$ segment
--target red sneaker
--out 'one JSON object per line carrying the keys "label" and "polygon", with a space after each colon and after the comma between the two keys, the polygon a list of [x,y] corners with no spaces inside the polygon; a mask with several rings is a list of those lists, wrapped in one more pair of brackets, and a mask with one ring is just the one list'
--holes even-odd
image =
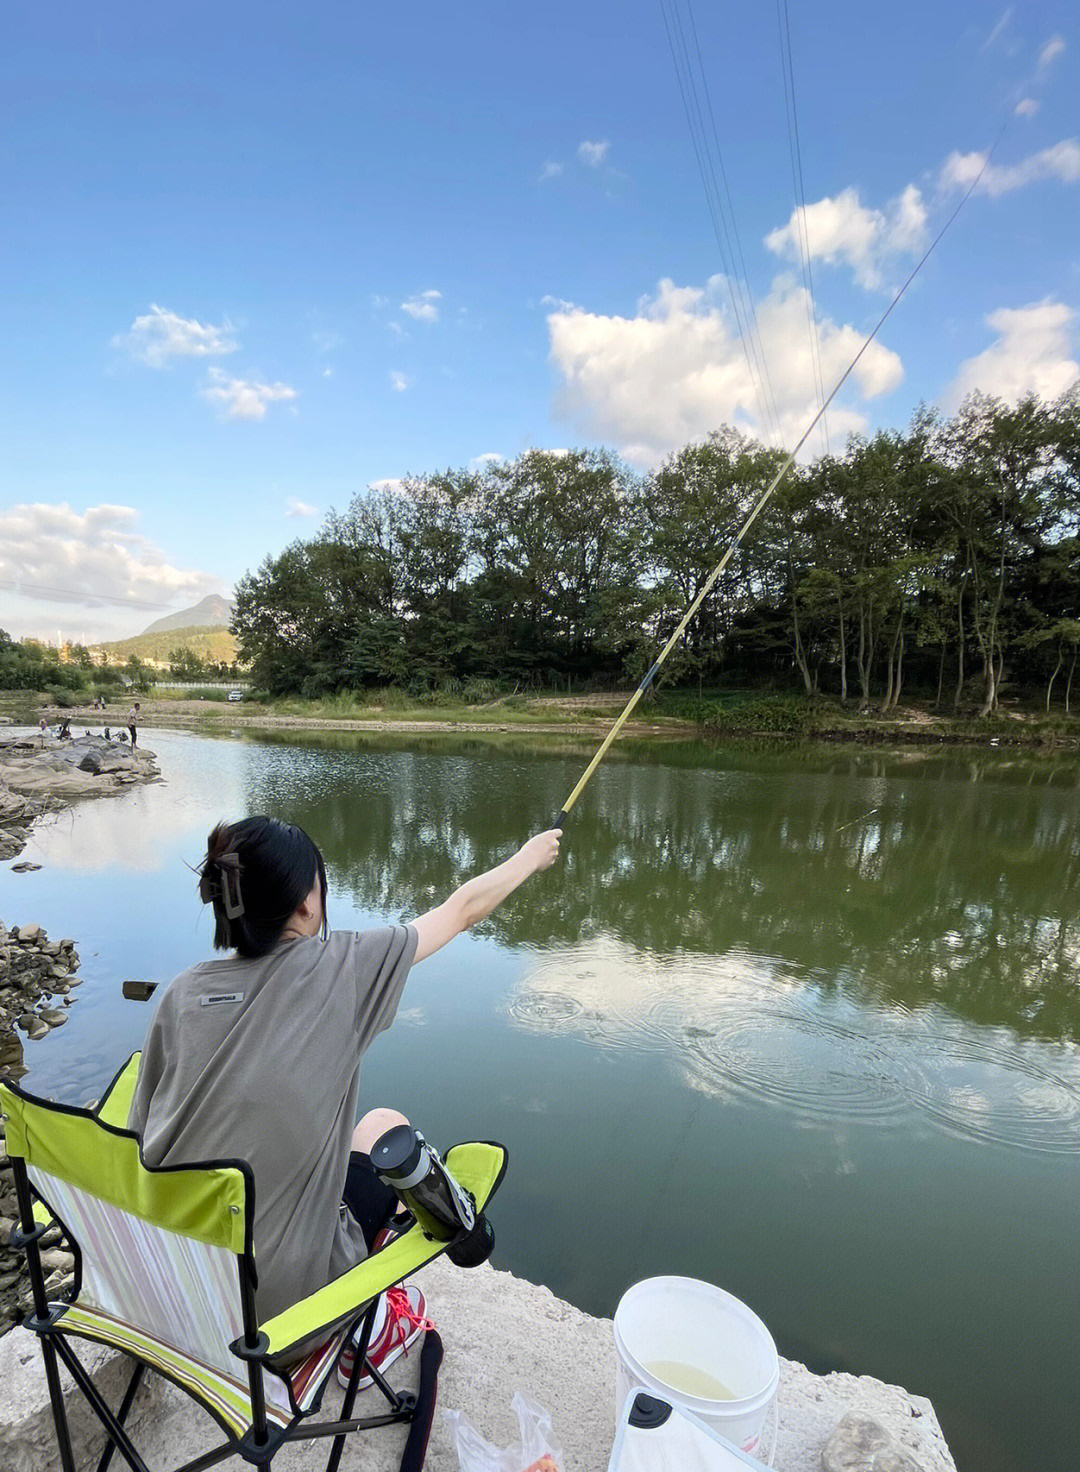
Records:
{"label": "red sneaker", "polygon": [[[426,1303],[423,1293],[415,1284],[389,1288],[385,1294],[385,1314],[382,1328],[369,1346],[367,1360],[382,1373],[404,1353],[421,1334],[436,1326],[425,1315]],[[347,1388],[354,1364],[357,1329],[352,1340],[344,1349],[337,1365],[337,1379],[343,1387]],[[356,1385],[360,1391],[374,1384],[371,1374],[362,1374]]]}

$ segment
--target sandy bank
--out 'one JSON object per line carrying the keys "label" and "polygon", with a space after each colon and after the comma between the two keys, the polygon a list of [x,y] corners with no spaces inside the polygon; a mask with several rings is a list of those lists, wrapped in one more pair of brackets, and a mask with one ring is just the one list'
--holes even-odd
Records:
{"label": "sandy bank", "polygon": [[[551,1411],[554,1428],[563,1445],[562,1472],[606,1472],[614,1430],[614,1351],[610,1321],[585,1315],[543,1288],[487,1266],[472,1272],[459,1271],[442,1259],[419,1275],[446,1348],[439,1389],[439,1407],[463,1410],[481,1433],[497,1443],[510,1443],[517,1428],[509,1407],[515,1388],[528,1393]],[[843,1415],[853,1412],[869,1416],[887,1430],[918,1472],[956,1472],[930,1401],[874,1379],[838,1374],[818,1377],[796,1363],[784,1360],[779,1397],[779,1435],[774,1465],[781,1472],[822,1472],[822,1450]],[[29,1332],[18,1328],[0,1340],[0,1382],[5,1386],[0,1415],[0,1464],[17,1472],[44,1472],[56,1465],[40,1351]],[[136,1443],[153,1472],[182,1463],[216,1444],[217,1432],[180,1393],[149,1375],[132,1417]],[[349,1439],[342,1472],[397,1472],[406,1432],[393,1426]],[[426,1465],[427,1472],[459,1472],[445,1420],[438,1410]],[[88,1348],[114,1404],[122,1385],[118,1358]],[[274,1461],[275,1472],[297,1472],[321,1463],[316,1454],[301,1447],[283,1451]],[[87,1417],[77,1416],[78,1465],[91,1465],[102,1440],[93,1440]],[[389,1379],[400,1388],[415,1384],[417,1356],[411,1355],[391,1369]],[[360,1413],[374,1413],[373,1390],[361,1396]],[[336,1406],[340,1393],[335,1386],[327,1395],[326,1410]]]}
{"label": "sandy bank", "polygon": [[[218,730],[249,729],[323,730],[413,734],[474,734],[507,733],[529,735],[595,736],[599,742],[606,733],[617,710],[609,717],[583,717],[556,721],[539,719],[527,721],[439,719],[414,719],[374,716],[370,718],[326,717],[316,713],[301,715],[251,711],[239,705],[216,702],[145,700],[140,716],[143,726],[203,728]],[[674,736],[684,739],[701,734],[695,726],[667,720],[660,722],[628,722],[624,729],[627,737]]]}
{"label": "sandy bank", "polygon": [[[621,733],[626,740],[676,740],[718,744],[745,741],[884,747],[1006,747],[1072,751],[1080,748],[1080,729],[1056,729],[1013,710],[984,726],[973,720],[956,720],[907,706],[887,717],[872,713],[823,715],[789,729],[743,722],[736,712],[729,725],[721,718],[704,725],[671,717],[629,720]],[[504,734],[582,739],[600,744],[623,707],[623,699],[588,698],[592,713],[582,713],[586,697],[544,700],[542,711],[532,718],[507,719],[491,708],[466,708],[466,715],[433,713],[430,719],[379,713],[369,717],[327,716],[314,705],[310,713],[281,713],[251,705],[191,700],[145,700],[140,719],[144,725],[208,730],[219,733],[237,730],[350,731],[356,733],[471,736]]]}

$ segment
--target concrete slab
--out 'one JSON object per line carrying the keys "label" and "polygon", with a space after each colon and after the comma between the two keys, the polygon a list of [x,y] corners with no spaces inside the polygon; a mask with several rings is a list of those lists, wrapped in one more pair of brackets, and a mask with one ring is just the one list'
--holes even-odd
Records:
{"label": "concrete slab", "polygon": [[[611,1321],[589,1317],[543,1288],[486,1266],[470,1272],[454,1269],[444,1257],[418,1275],[446,1346],[439,1391],[439,1407],[462,1409],[484,1437],[499,1444],[512,1442],[517,1429],[509,1404],[516,1388],[549,1408],[564,1454],[561,1472],[605,1472],[614,1435],[615,1357]],[[836,1374],[822,1377],[784,1360],[779,1397],[779,1435],[774,1465],[781,1472],[820,1472],[822,1448],[840,1418],[850,1410],[871,1416],[889,1430],[923,1472],[956,1472],[930,1401],[870,1378]],[[57,1463],[40,1431],[47,1422],[47,1398],[38,1348],[26,1331],[14,1330],[0,1341],[0,1467],[11,1472],[51,1472]],[[151,1388],[139,1401],[136,1441],[153,1472],[162,1472],[212,1447],[220,1438],[213,1425],[176,1391],[151,1376]],[[342,1472],[396,1472],[407,1432],[401,1428],[387,1428],[350,1439]],[[438,1411],[427,1461],[428,1472],[460,1472],[445,1423]],[[292,1447],[274,1460],[275,1472],[315,1472],[325,1461],[326,1447]],[[415,1384],[418,1358],[415,1353],[392,1368],[389,1379],[400,1388]],[[92,1450],[83,1429],[80,1468],[93,1466]],[[331,1413],[341,1397],[336,1385],[328,1393],[323,1411]],[[359,1412],[376,1403],[377,1390],[361,1396]],[[107,1364],[98,1367],[120,1384],[120,1369]]]}

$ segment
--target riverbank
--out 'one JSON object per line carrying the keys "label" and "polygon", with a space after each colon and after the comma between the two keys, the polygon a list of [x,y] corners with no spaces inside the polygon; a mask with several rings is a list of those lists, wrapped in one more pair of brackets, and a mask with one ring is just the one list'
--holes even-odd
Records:
{"label": "riverbank", "polygon": [[[611,1320],[586,1315],[545,1288],[489,1266],[466,1272],[439,1258],[418,1275],[446,1348],[425,1472],[460,1472],[444,1409],[461,1410],[482,1436],[502,1446],[513,1442],[516,1426],[509,1403],[518,1389],[550,1410],[560,1472],[604,1472],[614,1437],[615,1356]],[[900,1472],[956,1472],[931,1402],[870,1377],[845,1374],[815,1375],[798,1363],[782,1359],[778,1409],[779,1426],[774,1465],[785,1472],[866,1467],[867,1463],[822,1458],[843,1417],[871,1419],[892,1446],[892,1460],[877,1463]],[[0,1418],[0,1463],[30,1472],[46,1472],[56,1464],[40,1350],[28,1332],[19,1329],[0,1342],[0,1375],[6,1388]],[[220,1434],[183,1394],[151,1374],[139,1394],[131,1420],[136,1444],[150,1466],[171,1466],[200,1455],[220,1441]],[[342,1472],[397,1472],[407,1432],[389,1427],[348,1438]],[[122,1388],[120,1356],[90,1349],[96,1379],[114,1404]],[[80,1408],[72,1419],[78,1464],[92,1465],[103,1443]],[[419,1357],[414,1353],[394,1364],[387,1378],[400,1390],[416,1386]],[[302,1446],[286,1449],[273,1460],[282,1472],[300,1472],[311,1464],[312,1452]],[[342,1394],[334,1383],[326,1396],[326,1416],[336,1411]],[[375,1413],[370,1390],[361,1397],[359,1414]],[[69,1382],[68,1405],[77,1405]]]}
{"label": "riverbank", "polygon": [[[796,696],[743,694],[703,699],[663,691],[653,704],[640,708],[622,730],[627,739],[654,740],[796,739],[827,744],[988,746],[1080,750],[1080,717],[1051,716],[1010,706],[990,717],[942,715],[915,703],[888,711]],[[345,697],[321,701],[228,702],[220,699],[147,698],[142,702],[141,723],[148,727],[176,727],[214,731],[245,729],[350,731],[389,734],[507,734],[595,738],[599,744],[630,696],[629,690],[567,697],[514,696],[482,705],[420,703],[403,697],[391,705]]]}
{"label": "riverbank", "polygon": [[[885,712],[873,705],[785,692],[734,691],[700,695],[665,689],[641,704],[622,730],[627,739],[702,741],[793,739],[830,745],[1011,747],[1050,750],[1080,750],[1080,715],[1025,707],[1011,699],[990,717],[979,718],[975,708],[943,715],[929,702],[910,701]],[[602,740],[630,697],[631,689],[562,696],[513,694],[475,705],[451,698],[413,697],[398,689],[346,693],[323,699],[228,700],[224,689],[207,689],[201,697],[197,692],[149,694],[141,698],[140,727],[194,729],[217,733],[238,730],[324,730],[380,734],[560,736]],[[53,722],[66,716],[78,727],[97,728],[110,719],[108,712],[53,708],[40,694],[8,695],[4,706],[26,721],[44,711]]]}
{"label": "riverbank", "polygon": [[154,752],[127,746],[89,733],[61,742],[51,733],[22,731],[0,736],[0,860],[15,858],[23,851],[32,822],[47,813],[62,810],[78,799],[112,795],[134,785],[161,780]]}

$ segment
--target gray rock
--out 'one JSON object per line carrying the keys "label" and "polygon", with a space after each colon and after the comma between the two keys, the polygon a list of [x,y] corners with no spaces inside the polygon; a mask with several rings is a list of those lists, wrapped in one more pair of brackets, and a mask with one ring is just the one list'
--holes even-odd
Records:
{"label": "gray rock", "polygon": [[12,872],[20,874],[40,870],[42,866],[39,864],[27,861],[23,861],[12,866]]}
{"label": "gray rock", "polygon": [[868,1416],[848,1412],[839,1422],[822,1451],[822,1472],[922,1472],[926,1464],[920,1464],[898,1445],[892,1435],[879,1422]]}
{"label": "gray rock", "polygon": [[40,1017],[50,1027],[54,1028],[63,1025],[68,1019],[67,1013],[60,1009],[50,1008],[41,1012]]}
{"label": "gray rock", "polygon": [[37,1019],[35,1014],[31,1012],[23,1012],[16,1019],[17,1026],[23,1030],[28,1032]]}
{"label": "gray rock", "polygon": [[36,940],[43,933],[40,924],[32,923],[12,928],[11,934],[23,944]]}
{"label": "gray rock", "polygon": [[0,1064],[5,1070],[9,1070],[11,1065],[21,1064],[23,1057],[22,1044],[14,1032],[5,1034],[0,1040]]}
{"label": "gray rock", "polygon": [[32,1024],[27,1030],[29,1038],[34,1041],[39,1040],[47,1035],[50,1030],[49,1024],[39,1018],[35,1018]]}
{"label": "gray rock", "polygon": [[[59,1466],[56,1445],[39,1344],[34,1335],[17,1327],[0,1339],[0,1381],[5,1388],[0,1437],[0,1465],[8,1472],[39,1472]],[[75,1391],[65,1369],[61,1371],[77,1466],[95,1467],[105,1443],[104,1433],[81,1395]],[[131,1370],[131,1362],[117,1352],[88,1342],[78,1343],[78,1354],[105,1400],[114,1407],[118,1402]],[[141,1432],[149,1415],[160,1416],[164,1385],[155,1375],[147,1375],[129,1419],[136,1445],[142,1446]]]}
{"label": "gray rock", "polygon": [[73,1272],[75,1264],[75,1259],[72,1253],[58,1249],[50,1249],[41,1253],[41,1262],[46,1273],[61,1272],[65,1274]]}

